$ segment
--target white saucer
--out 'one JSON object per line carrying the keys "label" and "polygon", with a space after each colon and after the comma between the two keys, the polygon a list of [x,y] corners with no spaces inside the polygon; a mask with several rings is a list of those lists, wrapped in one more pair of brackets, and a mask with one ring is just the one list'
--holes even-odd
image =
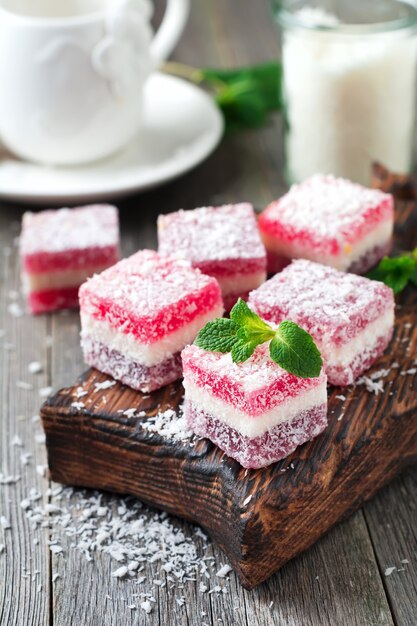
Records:
{"label": "white saucer", "polygon": [[150,78],[146,87],[144,127],[139,137],[126,147],[124,151],[108,159],[85,166],[62,168],[49,167],[26,162],[4,153],[0,155],[0,199],[31,204],[65,204],[82,203],[115,198],[150,188],[172,179],[188,171],[205,159],[217,146],[223,134],[223,119],[212,98],[199,88],[179,78],[158,73]]}

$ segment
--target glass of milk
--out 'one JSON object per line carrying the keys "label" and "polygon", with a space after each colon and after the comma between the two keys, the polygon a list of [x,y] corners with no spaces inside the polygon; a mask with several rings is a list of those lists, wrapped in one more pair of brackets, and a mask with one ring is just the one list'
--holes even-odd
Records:
{"label": "glass of milk", "polygon": [[408,173],[413,168],[416,139],[417,0],[312,0],[308,2],[297,0],[274,0],[275,15],[282,33],[283,94],[284,102],[286,174],[289,183],[298,182],[315,173],[332,173],[366,185],[370,182],[372,161],[378,161],[395,172]]}

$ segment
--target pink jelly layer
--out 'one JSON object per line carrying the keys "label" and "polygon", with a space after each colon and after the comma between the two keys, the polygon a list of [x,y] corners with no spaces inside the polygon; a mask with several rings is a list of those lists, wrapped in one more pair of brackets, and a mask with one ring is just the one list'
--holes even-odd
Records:
{"label": "pink jelly layer", "polygon": [[327,255],[338,255],[347,243],[353,245],[370,233],[381,223],[387,220],[393,221],[393,197],[376,190],[370,190],[341,179],[337,179],[332,176],[316,175],[298,185],[294,185],[286,195],[271,204],[260,214],[258,222],[261,233],[286,244],[297,243],[300,247],[317,251]]}
{"label": "pink jelly layer", "polygon": [[78,298],[79,286],[67,288],[47,290],[38,292],[32,292],[28,294],[27,301],[30,312],[35,314],[54,311],[55,310],[77,308],[79,307],[79,300]]}
{"label": "pink jelly layer", "polygon": [[235,259],[231,258],[219,261],[192,262],[193,267],[197,268],[205,274],[212,276],[215,278],[230,277],[234,276],[238,277],[250,274],[260,273],[266,271],[266,255],[256,258]]}
{"label": "pink jelly layer", "polygon": [[394,306],[394,299],[392,290],[383,284],[354,274],[341,272],[330,267],[304,260],[296,260],[279,273],[251,293],[249,297],[249,305],[266,321],[277,324],[286,319],[294,321],[310,333],[319,343],[332,342],[336,346],[346,344]]}
{"label": "pink jelly layer", "polygon": [[132,360],[115,350],[110,349],[102,343],[95,341],[89,337],[82,337],[82,346],[85,362],[91,366],[136,390],[146,393],[156,390],[182,377],[182,371],[181,356],[179,352],[175,354],[158,364],[151,366],[147,366]]}
{"label": "pink jelly layer", "polygon": [[249,360],[242,364],[236,364],[232,363],[230,356],[212,352],[207,352],[194,345],[187,346],[182,352],[182,358],[184,374],[192,383],[203,389],[208,390],[213,396],[254,417],[277,408],[281,404],[285,402],[320,386],[327,380],[323,371],[318,378],[298,378],[278,367],[270,358],[267,343],[257,348]]}
{"label": "pink jelly layer", "polygon": [[337,386],[345,386],[350,385],[361,375],[374,364],[383,353],[389,344],[392,338],[393,330],[392,330],[384,336],[380,337],[372,348],[357,353],[352,361],[344,367],[338,366],[326,365],[326,373],[330,384]]}
{"label": "pink jelly layer", "polygon": [[222,308],[221,290],[216,280],[191,267],[189,262],[159,255],[152,250],[142,250],[89,280],[80,288],[80,305],[83,312],[97,320],[107,322],[109,326],[134,337],[142,343],[151,344],[182,328],[199,317]]}
{"label": "pink jelly layer", "polygon": [[51,252],[45,251],[26,255],[22,249],[22,262],[24,271],[31,274],[36,274],[55,271],[78,270],[94,266],[101,267],[109,267],[119,260],[119,250],[117,245],[102,248],[100,247],[93,247],[86,249],[70,249],[58,252]]}
{"label": "pink jelly layer", "polygon": [[[392,245],[391,240],[379,246],[377,246],[368,251],[361,257],[350,265],[346,272],[357,274],[364,274],[376,265],[384,256],[389,255]],[[267,268],[269,274],[275,274],[283,270],[291,261],[291,259],[275,253],[271,251],[268,251],[267,256]]]}
{"label": "pink jelly layer", "polygon": [[191,261],[193,265],[209,275],[218,276],[232,275],[236,273],[243,274],[265,271],[266,263],[265,250],[258,230],[255,213],[251,204],[247,203],[240,204],[198,208],[191,211],[179,211],[165,215],[160,215],[158,219],[158,234],[159,252],[166,255],[174,254]]}
{"label": "pink jelly layer", "polygon": [[184,407],[184,412],[188,426],[198,435],[209,439],[229,456],[239,462],[243,467],[253,469],[261,468],[283,459],[293,452],[297,447],[319,435],[327,427],[327,408],[325,404],[302,412],[292,420],[279,424],[259,437],[251,438],[243,435],[214,416],[207,414],[186,399]]}

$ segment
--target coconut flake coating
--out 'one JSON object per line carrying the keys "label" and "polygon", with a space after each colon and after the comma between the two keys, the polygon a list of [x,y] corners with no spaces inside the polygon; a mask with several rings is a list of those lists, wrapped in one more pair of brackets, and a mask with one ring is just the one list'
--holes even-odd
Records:
{"label": "coconut flake coating", "polygon": [[267,466],[288,456],[300,445],[318,436],[327,427],[327,405],[324,404],[302,412],[291,421],[279,424],[259,437],[251,438],[243,435],[223,422],[215,416],[210,415],[186,400],[184,406],[184,414],[189,428],[198,435],[209,439],[229,456],[239,462],[243,467],[255,469]]}
{"label": "coconut flake coating", "polygon": [[223,274],[252,273],[266,268],[266,253],[258,229],[255,215],[252,205],[247,203],[201,208],[190,211],[183,210],[165,215],[160,215],[158,219],[158,230],[159,252],[163,254],[173,255],[190,260],[194,266],[208,273],[213,272]]}
{"label": "coconut flake coating", "polygon": [[253,355],[246,362],[237,364],[232,362],[231,355],[205,351],[195,345],[187,346],[182,352],[184,377],[188,377],[194,384],[207,391],[215,397],[229,404],[252,417],[258,416],[279,406],[289,400],[323,385],[326,381],[326,375],[322,372],[319,377],[307,379],[298,378],[282,369],[269,357],[269,344],[264,344],[257,347]]}
{"label": "coconut flake coating", "polygon": [[134,337],[143,344],[150,344],[187,325],[197,317],[218,308],[222,303],[221,292],[216,280],[191,267],[190,262],[161,256],[153,250],[143,250],[120,262],[84,283],[80,289],[80,304],[82,311],[96,319],[105,321],[112,327]]}
{"label": "coconut flake coating", "polygon": [[36,213],[26,212],[23,217],[20,247],[24,270],[31,273],[36,273],[69,269],[73,270],[94,265],[100,266],[111,265],[119,259],[119,233],[118,212],[115,207],[108,205],[93,205],[74,209],[65,208],[57,210],[49,210]]}
{"label": "coconut flake coating", "polygon": [[348,342],[389,309],[393,310],[394,304],[393,291],[382,283],[359,276],[338,271],[333,268],[306,260],[295,260],[281,272],[252,292],[249,297],[249,305],[262,317],[268,321],[277,324],[285,319],[290,319],[303,327],[317,339],[331,341],[338,345]]}
{"label": "coconut flake coating", "polygon": [[164,386],[180,378],[182,374],[182,368],[180,352],[176,353],[157,364],[152,366],[146,366],[97,341],[90,337],[82,337],[81,343],[85,360],[87,364],[91,366],[136,390],[145,393],[151,392]]}
{"label": "coconut flake coating", "polygon": [[293,262],[282,271],[250,294],[248,302],[250,307],[270,323],[277,324],[286,319],[294,321],[310,333],[316,341],[324,359],[329,380],[332,384],[350,384],[383,353],[392,336],[394,319],[394,300],[393,291],[382,283],[359,276],[338,271],[330,267],[304,260],[298,260]]}
{"label": "coconut flake coating", "polygon": [[[259,217],[259,227],[262,234],[273,241],[280,242],[287,246],[293,245],[299,249],[311,250],[326,257],[339,255],[349,251],[351,246],[367,236],[381,223],[387,221],[393,225],[393,197],[380,191],[366,188],[347,180],[329,175],[315,175],[300,184],[292,186],[288,193],[268,206]],[[373,242],[372,247],[384,242]]]}

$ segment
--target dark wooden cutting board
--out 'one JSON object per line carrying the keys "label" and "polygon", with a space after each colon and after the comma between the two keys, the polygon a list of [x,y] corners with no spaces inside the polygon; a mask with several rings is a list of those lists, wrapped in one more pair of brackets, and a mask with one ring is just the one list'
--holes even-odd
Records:
{"label": "dark wooden cutting board", "polygon": [[[368,374],[383,369],[391,370],[383,378],[384,392],[376,394],[361,386],[329,389],[329,425],[325,432],[313,441],[300,447],[287,459],[262,470],[245,470],[208,441],[193,438],[178,442],[142,428],[150,417],[171,408],[177,411],[183,396],[182,383],[175,383],[150,395],[140,394],[118,383],[108,389],[96,390],[96,384],[111,379],[94,370],[89,370],[71,387],[62,390],[44,404],[41,411],[46,440],[51,478],[57,482],[135,495],[145,502],[200,524],[226,553],[245,586],[250,588],[260,583],[292,558],[307,548],[336,523],[357,509],[379,489],[405,467],[417,461],[417,374],[417,291],[410,288],[398,299],[395,334],[389,349]],[[417,218],[415,202],[407,200],[414,191],[408,180],[390,178],[382,169],[376,169],[380,185],[391,188],[394,181],[400,199],[397,203],[397,248],[409,249],[417,244]],[[146,414],[140,417],[129,417],[122,412],[134,408]],[[88,393],[78,399],[76,389],[81,386]],[[71,405],[80,401],[86,406],[78,408]]]}

